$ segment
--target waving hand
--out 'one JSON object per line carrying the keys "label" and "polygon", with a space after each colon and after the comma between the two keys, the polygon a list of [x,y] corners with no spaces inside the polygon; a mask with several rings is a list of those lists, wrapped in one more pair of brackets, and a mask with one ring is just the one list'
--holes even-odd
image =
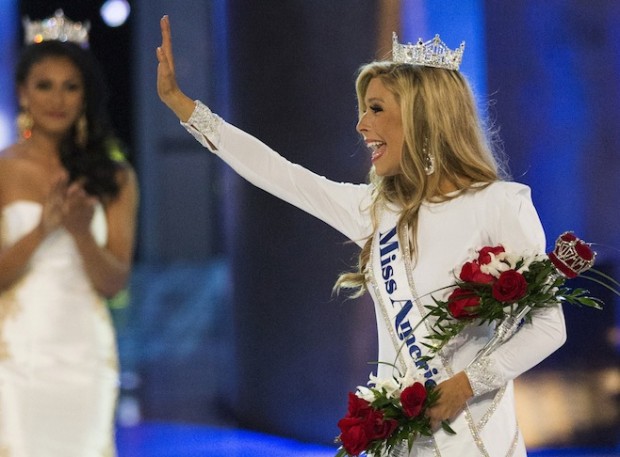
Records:
{"label": "waving hand", "polygon": [[160,98],[177,116],[182,121],[186,122],[191,115],[194,109],[194,102],[182,92],[177,83],[175,72],[173,51],[172,50],[172,45],[170,24],[168,16],[164,16],[160,21],[161,32],[162,36],[162,44],[157,48],[156,52],[158,61],[157,78],[157,90]]}

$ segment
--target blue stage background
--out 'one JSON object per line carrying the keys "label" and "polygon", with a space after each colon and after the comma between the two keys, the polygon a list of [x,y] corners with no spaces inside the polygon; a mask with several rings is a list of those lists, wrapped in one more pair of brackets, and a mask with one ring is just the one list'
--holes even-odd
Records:
{"label": "blue stage background", "polygon": [[[117,130],[126,143],[140,179],[142,199],[136,267],[128,291],[110,304],[117,327],[123,377],[119,411],[119,438],[125,449],[165,434],[151,423],[197,424],[187,430],[199,441],[209,426],[244,429],[328,446],[337,432],[335,424],[346,408],[346,392],[366,380],[376,349],[375,322],[368,299],[345,301],[330,294],[335,275],[351,266],[356,252],[339,233],[240,180],[195,142],[156,98],[154,49],[159,43],[158,18],[168,13],[172,20],[178,77],[185,90],[240,127],[254,133],[285,156],[335,180],[363,181],[370,162],[354,131],[356,111],[353,83],[359,64],[388,54],[392,29],[409,41],[439,33],[451,47],[467,41],[463,71],[472,82],[482,108],[490,102],[488,120],[499,128],[514,179],[530,185],[551,246],[557,234],[569,228],[596,244],[600,269],[620,277],[620,231],[618,227],[620,176],[620,51],[620,4],[614,0],[581,1],[419,0],[384,1],[334,0],[133,0],[131,21],[117,29],[105,28],[97,14],[102,0],[0,0],[2,48],[0,55],[0,142],[9,143],[16,103],[11,95],[12,57],[17,52],[21,15],[44,18],[61,6],[70,18],[92,21],[92,49],[105,66],[112,93],[112,112]],[[517,389],[522,427],[531,449],[592,447],[612,455],[620,437],[620,320],[618,299],[604,290],[594,290],[608,299],[605,311],[566,310],[570,341],[559,352],[519,380]],[[145,456],[173,455],[151,449]]]}

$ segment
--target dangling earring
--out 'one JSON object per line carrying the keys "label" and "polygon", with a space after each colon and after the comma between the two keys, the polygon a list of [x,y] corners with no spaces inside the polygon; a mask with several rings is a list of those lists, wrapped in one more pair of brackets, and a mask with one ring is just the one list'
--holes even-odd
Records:
{"label": "dangling earring", "polygon": [[32,117],[25,107],[21,107],[16,119],[16,123],[18,131],[19,138],[24,140],[28,140],[32,134],[32,129],[34,125],[34,121]]}
{"label": "dangling earring", "polygon": [[435,169],[435,159],[429,153],[425,153],[424,159],[425,163],[424,170],[426,174],[427,175],[431,175],[434,173]]}
{"label": "dangling earring", "polygon": [[82,148],[86,146],[88,139],[88,127],[86,115],[82,114],[76,123],[76,129],[75,140],[76,144]]}
{"label": "dangling earring", "polygon": [[426,137],[424,140],[423,150],[424,170],[426,175],[432,175],[435,170],[435,160],[433,156],[428,152],[427,147],[428,140]]}

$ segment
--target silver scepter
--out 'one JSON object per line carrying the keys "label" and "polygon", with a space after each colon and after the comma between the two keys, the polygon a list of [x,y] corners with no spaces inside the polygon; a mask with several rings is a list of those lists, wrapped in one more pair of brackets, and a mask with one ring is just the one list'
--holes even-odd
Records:
{"label": "silver scepter", "polygon": [[522,321],[532,308],[527,304],[520,312],[515,315],[511,315],[505,318],[496,328],[493,336],[477,354],[474,358],[468,365],[468,367],[474,364],[482,358],[487,356],[492,353],[495,349],[513,336],[519,328]]}

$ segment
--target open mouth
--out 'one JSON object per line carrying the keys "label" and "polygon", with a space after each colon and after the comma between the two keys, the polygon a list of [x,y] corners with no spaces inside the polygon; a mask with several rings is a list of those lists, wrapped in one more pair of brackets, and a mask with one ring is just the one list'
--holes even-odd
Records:
{"label": "open mouth", "polygon": [[367,143],[367,147],[370,149],[371,153],[371,161],[374,162],[384,154],[386,149],[386,143],[378,141],[374,141],[376,142],[371,142]]}

